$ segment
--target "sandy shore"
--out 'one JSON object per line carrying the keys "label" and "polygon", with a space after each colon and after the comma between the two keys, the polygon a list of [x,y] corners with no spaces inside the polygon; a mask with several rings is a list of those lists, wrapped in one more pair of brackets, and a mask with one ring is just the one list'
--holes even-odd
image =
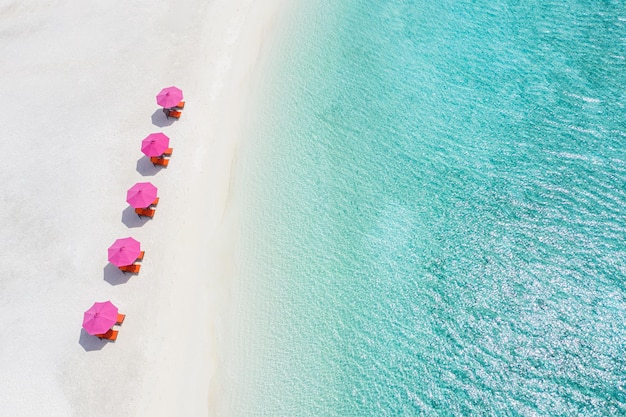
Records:
{"label": "sandy shore", "polygon": [[[0,4],[0,49],[5,57],[0,87],[8,101],[1,137],[4,158],[0,188],[0,259],[3,269],[0,278],[0,323],[5,335],[0,350],[0,408],[6,416],[213,416],[216,405],[214,376],[219,365],[220,339],[227,332],[222,323],[228,301],[232,267],[231,210],[229,206],[231,175],[242,136],[240,122],[258,76],[254,71],[286,3],[282,0],[256,2],[249,0],[214,1],[88,2],[72,0],[31,3],[2,0]],[[82,314],[95,301],[111,300],[127,316],[115,344],[103,342],[81,330]],[[139,239],[146,254],[139,276],[124,276],[107,261],[107,248],[115,239],[129,236]],[[154,220],[140,222],[125,201],[126,190],[138,181],[152,181],[159,189],[160,202]],[[140,151],[140,140],[150,133],[161,131],[169,135],[174,152],[168,169],[154,169]],[[168,122],[154,101],[159,89],[173,84],[183,89],[187,105],[180,121]]]}

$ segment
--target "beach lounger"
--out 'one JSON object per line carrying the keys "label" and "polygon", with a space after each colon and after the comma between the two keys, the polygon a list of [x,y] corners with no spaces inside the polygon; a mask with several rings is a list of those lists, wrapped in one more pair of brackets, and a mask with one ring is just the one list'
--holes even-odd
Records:
{"label": "beach lounger", "polygon": [[144,208],[137,208],[136,207],[135,212],[139,217],[147,217],[151,218],[154,216],[155,212],[155,210],[154,209]]}
{"label": "beach lounger", "polygon": [[164,156],[171,156],[173,152],[173,148],[169,148],[161,155]]}
{"label": "beach lounger", "polygon": [[165,114],[168,119],[171,117],[177,119],[179,119],[182,114],[180,111],[178,111],[167,109],[163,109],[163,110]]}
{"label": "beach lounger", "polygon": [[139,255],[136,260],[136,262],[138,261],[142,261],[145,254],[145,251],[141,251]]}
{"label": "beach lounger", "polygon": [[159,197],[157,197],[150,205],[150,207],[154,207],[157,206],[157,205],[159,201]]}
{"label": "beach lounger", "polygon": [[185,105],[185,101],[181,101],[175,106],[174,107],[174,108],[182,110],[183,109]]}
{"label": "beach lounger", "polygon": [[100,340],[104,339],[112,341],[115,341],[118,335],[118,331],[111,329],[109,329],[106,333],[102,334],[100,334],[94,335],[100,338]]}
{"label": "beach lounger", "polygon": [[164,167],[167,167],[169,163],[169,159],[155,157],[151,157],[150,159],[154,166],[158,166],[157,165]]}
{"label": "beach lounger", "polygon": [[120,313],[118,313],[117,316],[116,325],[121,325],[123,322],[125,318],[125,315]]}
{"label": "beach lounger", "polygon": [[140,270],[141,266],[142,265],[135,264],[130,265],[117,267],[123,272],[125,273],[129,272],[128,273],[138,274]]}

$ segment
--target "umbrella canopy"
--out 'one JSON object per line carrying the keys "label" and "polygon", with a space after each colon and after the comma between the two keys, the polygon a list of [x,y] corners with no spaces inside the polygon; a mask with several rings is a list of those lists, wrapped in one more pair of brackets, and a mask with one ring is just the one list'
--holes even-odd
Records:
{"label": "umbrella canopy", "polygon": [[156,199],[158,189],[152,183],[148,182],[141,182],[137,183],[127,191],[127,197],[126,201],[134,208],[145,208],[149,207],[152,202]]}
{"label": "umbrella canopy", "polygon": [[117,321],[118,308],[109,301],[104,302],[97,302],[93,304],[93,306],[84,313],[83,327],[89,334],[93,335],[102,334],[108,331]]}
{"label": "umbrella canopy", "polygon": [[141,149],[144,154],[149,157],[154,157],[162,155],[169,147],[169,138],[165,134],[161,133],[152,133],[143,139]]}
{"label": "umbrella canopy", "polygon": [[160,93],[156,96],[157,104],[165,108],[170,108],[175,106],[183,99],[183,95],[182,90],[174,86],[170,86],[172,87],[163,88]]}
{"label": "umbrella canopy", "polygon": [[108,249],[108,260],[117,267],[132,265],[139,256],[141,251],[139,242],[131,237],[117,239]]}

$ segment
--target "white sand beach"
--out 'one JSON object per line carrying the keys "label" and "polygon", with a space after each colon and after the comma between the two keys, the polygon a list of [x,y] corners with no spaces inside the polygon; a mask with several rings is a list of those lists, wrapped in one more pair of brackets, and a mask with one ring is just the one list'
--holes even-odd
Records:
{"label": "white sand beach", "polygon": [[[8,100],[0,138],[3,152],[0,213],[0,326],[4,332],[0,351],[0,409],[5,416],[214,416],[217,405],[215,375],[219,365],[220,339],[228,331],[223,324],[233,266],[232,211],[228,200],[238,148],[244,136],[240,126],[259,76],[255,71],[287,3],[283,0],[256,2],[249,0],[118,1],[90,2],[71,0],[28,2],[0,0],[0,49],[4,58],[0,90]],[[115,343],[101,341],[81,329],[83,314],[95,301],[111,300],[126,317]],[[107,261],[107,249],[116,239],[129,236],[138,239],[146,253],[139,276],[124,275]],[[153,220],[139,220],[125,200],[126,190],[138,181],[150,181],[159,188],[160,201]],[[140,150],[141,139],[160,130],[170,137],[174,151],[168,169],[155,169]],[[174,84],[184,91],[186,105],[180,121],[166,120],[154,98],[160,89]]]}

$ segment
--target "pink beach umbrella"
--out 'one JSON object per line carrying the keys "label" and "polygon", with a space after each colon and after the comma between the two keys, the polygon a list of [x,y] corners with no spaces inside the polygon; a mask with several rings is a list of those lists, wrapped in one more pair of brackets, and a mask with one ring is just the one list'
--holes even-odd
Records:
{"label": "pink beach umbrella", "polygon": [[157,196],[158,189],[152,183],[148,182],[140,182],[137,183],[127,191],[127,196],[126,201],[134,208],[147,208],[153,203]]}
{"label": "pink beach umbrella", "polygon": [[143,139],[141,149],[144,154],[149,157],[154,157],[162,155],[169,147],[169,138],[165,134],[161,133],[152,133]]}
{"label": "pink beach umbrella", "polygon": [[157,104],[165,108],[170,108],[175,106],[183,99],[183,95],[182,90],[174,86],[170,86],[172,87],[163,88],[160,93],[156,96]]}
{"label": "pink beach umbrella", "polygon": [[117,239],[108,249],[108,260],[117,267],[132,265],[139,256],[141,251],[139,242],[131,237]]}
{"label": "pink beach umbrella", "polygon": [[95,302],[92,307],[85,312],[82,326],[89,334],[93,335],[102,334],[108,331],[117,321],[118,308],[109,301],[104,302]]}

